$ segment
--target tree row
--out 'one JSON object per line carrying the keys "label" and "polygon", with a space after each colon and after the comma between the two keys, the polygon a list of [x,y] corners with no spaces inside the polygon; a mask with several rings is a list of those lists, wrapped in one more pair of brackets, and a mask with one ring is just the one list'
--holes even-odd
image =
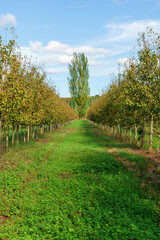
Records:
{"label": "tree row", "polygon": [[154,131],[159,136],[159,129],[160,105],[160,35],[154,33],[151,28],[147,28],[145,32],[140,33],[137,43],[137,50],[134,57],[130,59],[126,62],[124,67],[118,75],[112,79],[112,82],[106,91],[92,104],[87,113],[87,118],[97,123],[100,123],[107,126],[112,129],[113,133],[120,137],[125,133],[129,133],[130,139],[133,134],[135,141],[140,141],[141,147],[144,147],[146,131],[148,131],[149,137],[149,150],[152,150],[152,137]]}
{"label": "tree row", "polygon": [[41,66],[33,65],[26,57],[22,57],[22,55],[15,43],[15,41],[9,41],[7,45],[2,44],[2,39],[0,36],[0,139],[2,142],[2,135],[5,134],[7,139],[9,129],[12,127],[13,132],[12,137],[12,144],[14,141],[14,133],[16,128],[18,133],[19,126],[23,126],[24,130],[24,142],[27,136],[29,141],[31,131],[33,132],[36,130],[37,137],[44,126],[47,126],[51,129],[59,124],[62,124],[70,121],[76,117],[72,108],[56,94],[55,88],[50,86],[47,83],[47,76],[45,72]]}

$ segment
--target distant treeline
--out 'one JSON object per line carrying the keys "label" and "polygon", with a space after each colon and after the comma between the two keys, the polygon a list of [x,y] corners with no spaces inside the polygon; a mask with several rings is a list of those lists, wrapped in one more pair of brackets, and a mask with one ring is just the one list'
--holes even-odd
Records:
{"label": "distant treeline", "polygon": [[[73,108],[76,113],[76,107],[77,107],[75,103],[71,97],[67,97],[65,98],[61,98],[64,100]],[[98,99],[99,95],[94,95],[96,96],[89,96],[88,99],[88,103],[86,107],[86,113],[88,109],[91,105],[93,101]]]}

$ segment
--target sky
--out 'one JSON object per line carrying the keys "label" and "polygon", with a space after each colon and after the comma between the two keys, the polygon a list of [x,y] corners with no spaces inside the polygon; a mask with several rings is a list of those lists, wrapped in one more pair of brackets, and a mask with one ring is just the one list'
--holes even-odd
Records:
{"label": "sky", "polygon": [[[80,53],[83,52],[88,57],[89,71],[90,96],[101,94],[111,82],[111,77],[113,73],[117,74],[119,64],[121,69],[123,69],[124,63],[128,58],[133,56],[137,45],[138,33],[144,32],[147,26],[152,27],[155,32],[160,33],[160,0],[0,0],[0,36],[3,36],[4,43],[16,35],[16,41],[20,47],[22,54],[28,56],[34,64],[42,64],[47,74],[48,84],[56,86],[57,93],[62,97],[70,97],[67,78],[69,75],[68,64],[70,63],[74,52]],[[10,27],[15,27],[15,34],[11,34]]]}

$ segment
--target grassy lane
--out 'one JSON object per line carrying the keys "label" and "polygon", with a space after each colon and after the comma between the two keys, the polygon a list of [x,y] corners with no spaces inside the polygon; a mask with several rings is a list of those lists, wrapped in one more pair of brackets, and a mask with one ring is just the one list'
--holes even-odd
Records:
{"label": "grassy lane", "polygon": [[129,146],[116,142],[113,138],[108,138],[100,133],[97,128],[87,121],[83,120],[79,121],[75,121],[67,126],[62,128],[54,133],[49,133],[44,138],[37,142],[32,142],[31,145],[19,147],[19,153],[14,149],[0,159],[0,165],[1,169],[0,176],[0,239],[22,240],[43,239],[72,240],[80,239],[101,240],[105,239],[140,240],[160,239],[160,226],[158,226],[159,203],[158,188],[158,181],[153,184],[148,180],[147,169],[148,161],[143,157],[128,151]]}

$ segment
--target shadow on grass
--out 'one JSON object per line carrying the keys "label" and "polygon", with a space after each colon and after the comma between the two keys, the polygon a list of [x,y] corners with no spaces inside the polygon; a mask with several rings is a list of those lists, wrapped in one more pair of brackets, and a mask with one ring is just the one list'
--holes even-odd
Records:
{"label": "shadow on grass", "polygon": [[91,131],[93,135],[97,137],[98,140],[99,138],[100,143],[105,144],[105,146],[112,148],[137,148],[137,146],[133,143],[127,143],[120,140],[115,137],[111,136],[107,136],[107,134],[104,134],[104,130],[103,130],[96,126],[91,123],[90,123],[86,120],[85,122],[84,120],[83,126],[86,131],[86,133],[90,133],[90,131]]}
{"label": "shadow on grass", "polygon": [[[81,195],[83,191],[87,193],[85,202],[89,205],[87,209],[87,218],[93,223],[95,220],[95,229],[97,229],[97,224],[101,230],[98,235],[93,235],[99,239],[152,239],[160,239],[160,230],[158,226],[158,215],[156,212],[156,199],[153,199],[147,190],[142,188],[142,180],[132,171],[128,171],[128,167],[121,162],[116,160],[117,156],[106,152],[103,147],[103,143],[97,141],[97,135],[95,135],[89,131],[96,128],[90,124],[86,120],[82,124],[83,129],[85,129],[85,133],[83,130],[84,139],[79,142],[81,147],[81,152],[78,153],[81,163],[77,166],[73,166],[73,178],[76,177],[81,185],[81,189],[76,189]],[[137,166],[145,172],[146,170],[145,166],[146,160],[141,156],[132,154],[132,159],[130,154],[126,153],[120,153],[121,157],[133,162],[137,162]],[[112,147],[124,148],[124,144],[117,143],[112,139],[104,137],[99,134],[98,138],[101,137],[101,139],[105,141],[105,145]],[[72,139],[69,139],[72,143],[73,144]],[[87,151],[86,145],[89,147]],[[87,190],[85,184],[87,184]],[[86,209],[86,204],[84,204]]]}

